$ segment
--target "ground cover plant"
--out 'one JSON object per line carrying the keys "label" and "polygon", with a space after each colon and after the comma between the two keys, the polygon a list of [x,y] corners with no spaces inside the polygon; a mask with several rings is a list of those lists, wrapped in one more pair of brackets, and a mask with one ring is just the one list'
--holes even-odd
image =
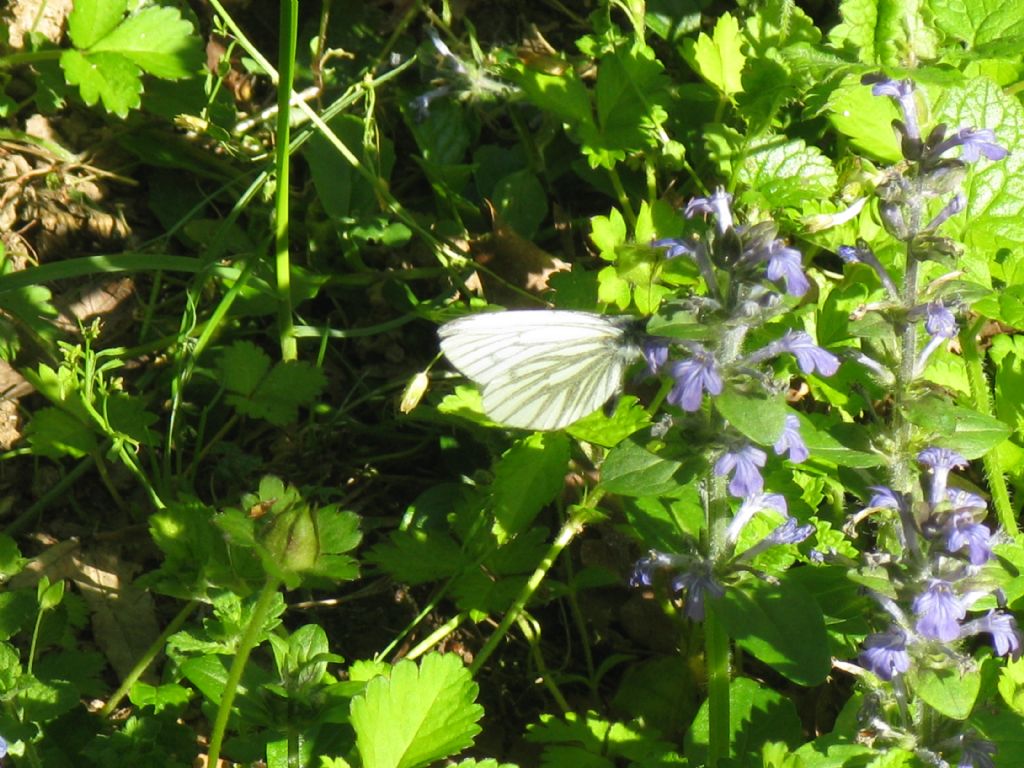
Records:
{"label": "ground cover plant", "polygon": [[1022,3],[846,0],[837,6],[770,0],[733,5],[673,0],[259,4],[18,0],[5,7],[0,55],[0,373],[3,385],[0,478],[0,764],[39,767],[239,765],[297,768],[460,766],[875,768],[1020,766],[1024,761],[1024,667],[1018,614],[1024,602],[1024,548],[1018,522],[1024,463],[1024,144]]}

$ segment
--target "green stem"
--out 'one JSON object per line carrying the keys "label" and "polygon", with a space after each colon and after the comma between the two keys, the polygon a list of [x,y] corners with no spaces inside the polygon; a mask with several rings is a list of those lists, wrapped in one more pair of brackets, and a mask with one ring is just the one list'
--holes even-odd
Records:
{"label": "green stem", "polygon": [[200,603],[196,600],[190,600],[171,621],[156,640],[150,645],[103,707],[99,714],[101,718],[108,718],[130,689],[164,648],[167,640],[171,635],[178,631],[188,617]]}
{"label": "green stem", "polygon": [[53,502],[66,497],[69,488],[75,484],[94,464],[94,457],[90,455],[85,457],[67,474],[63,477],[39,499],[5,527],[4,534],[13,537],[19,533],[35,518],[39,515]]}
{"label": "green stem", "polygon": [[516,622],[528,643],[541,681],[545,686],[563,713],[570,713],[572,709],[568,702],[555,683],[553,677],[549,672],[540,649],[540,623],[524,612],[518,616]]}
{"label": "green stem", "polygon": [[729,637],[713,608],[709,604],[704,624],[705,634],[705,659],[708,677],[708,699],[709,727],[707,768],[714,768],[729,756],[730,728],[730,705],[729,696],[730,680],[729,657],[730,644]]}
{"label": "green stem", "polygon": [[273,605],[280,580],[270,577],[266,582],[259,595],[249,623],[240,641],[226,680],[211,734],[207,765],[218,765],[223,741],[234,699],[240,686],[241,679],[250,653],[257,644],[267,617]]}
{"label": "green stem", "polygon": [[623,184],[620,177],[615,169],[609,169],[608,173],[619,204],[628,226],[631,233],[635,233],[637,222],[637,217],[631,205]]}
{"label": "green stem", "polygon": [[427,652],[456,630],[468,616],[465,612],[461,612],[451,618],[432,632],[415,646],[406,653],[404,658],[415,660]]}
{"label": "green stem", "polygon": [[36,51],[29,51],[10,54],[0,57],[0,69],[9,68],[13,66],[43,62],[52,61],[59,59],[63,51],[56,49]]}
{"label": "green stem", "polygon": [[[971,328],[962,330],[959,338],[971,391],[974,409],[979,412],[994,417],[992,401],[989,395],[989,386],[983,369],[982,358],[977,342],[977,336],[985,320],[979,319]],[[1000,527],[1012,537],[1016,537],[1019,531],[1000,460],[998,449],[993,447],[983,458],[983,464],[987,478],[992,501]]]}
{"label": "green stem", "polygon": [[292,361],[297,359],[297,344],[293,334],[293,315],[290,282],[289,223],[290,137],[291,95],[294,78],[297,32],[298,0],[280,0],[279,61],[279,76],[277,86],[278,109],[276,131],[275,248],[275,267],[277,282],[278,314],[278,330],[282,361]]}
{"label": "green stem", "polygon": [[546,576],[560,553],[582,529],[584,520],[592,513],[591,511],[603,496],[603,492],[599,490],[591,494],[585,507],[574,508],[530,578],[505,615],[497,628],[474,659],[471,670],[474,674],[480,669],[497,647],[521,613]]}

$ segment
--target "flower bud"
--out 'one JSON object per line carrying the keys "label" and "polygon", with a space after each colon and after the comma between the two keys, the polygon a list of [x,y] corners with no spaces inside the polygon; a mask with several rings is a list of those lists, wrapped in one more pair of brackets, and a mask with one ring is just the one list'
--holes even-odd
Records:
{"label": "flower bud", "polygon": [[298,504],[282,511],[268,524],[263,533],[263,543],[274,563],[286,573],[295,574],[310,570],[315,564],[319,554],[319,538],[315,518],[309,507],[304,504]]}

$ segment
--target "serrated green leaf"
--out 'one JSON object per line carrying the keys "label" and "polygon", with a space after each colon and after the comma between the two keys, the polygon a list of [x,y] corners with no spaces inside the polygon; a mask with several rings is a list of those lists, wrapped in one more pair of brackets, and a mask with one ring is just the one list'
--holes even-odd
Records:
{"label": "serrated green leaf", "polygon": [[98,447],[96,435],[83,423],[64,411],[54,407],[47,407],[36,411],[26,431],[29,443],[37,455],[56,459],[66,456],[80,458],[95,451]]}
{"label": "serrated green leaf", "polygon": [[520,440],[501,457],[494,468],[494,480],[491,487],[491,505],[495,518],[494,530],[500,541],[516,535],[530,526],[536,516],[563,488],[570,455],[568,437],[562,432],[533,433]]}
{"label": "serrated green leaf", "polygon": [[353,700],[351,706],[351,722],[356,732],[356,743],[364,768],[416,768],[450,756],[471,745],[480,728],[476,723],[483,716],[483,708],[474,702],[478,688],[468,671],[457,656],[432,653],[423,658],[419,667],[413,661],[403,660],[394,666],[389,676],[375,678],[368,683],[364,692]]}
{"label": "serrated green leaf", "polygon": [[246,396],[252,395],[266,375],[271,365],[271,359],[264,351],[251,342],[245,341],[236,341],[224,351],[219,361],[218,366],[221,372],[221,381],[228,390]]}
{"label": "serrated green leaf", "polygon": [[919,668],[912,670],[909,674],[909,681],[912,688],[921,698],[937,711],[956,720],[965,720],[972,711],[981,686],[981,674],[962,671],[954,667],[945,669]]}
{"label": "serrated green leaf", "polygon": [[367,560],[378,565],[398,581],[414,585],[447,578],[457,572],[467,559],[459,545],[445,531],[433,530],[393,531],[388,542],[375,545],[367,555]]}
{"label": "serrated green leaf", "polygon": [[[963,242],[966,248],[961,269],[965,267],[973,280],[986,286],[990,285],[987,262],[1000,247],[1016,248],[1015,244],[1024,239],[1024,152],[1017,150],[997,163],[983,158],[972,165],[966,186],[967,206],[964,214],[955,218],[945,226],[945,233]],[[1001,88],[987,78],[973,78],[960,87],[947,89],[935,105],[936,119],[952,127],[978,127],[992,130],[998,143],[1012,150],[1024,146],[1024,108],[1017,99],[1004,93]]]}
{"label": "serrated green leaf", "polygon": [[511,73],[514,80],[523,90],[528,100],[539,108],[557,117],[568,125],[593,125],[590,93],[573,67],[567,66],[561,74],[553,75],[529,69],[520,64],[515,67]]}
{"label": "serrated green leaf", "polygon": [[152,706],[157,713],[167,709],[179,709],[189,702],[191,694],[190,690],[182,686],[172,683],[155,686],[139,681],[132,685],[129,691],[129,698],[136,707]]}
{"label": "serrated green leaf", "polygon": [[838,182],[837,174],[828,157],[815,147],[809,146],[801,139],[787,141],[781,136],[766,136],[751,144],[744,160],[738,169],[739,180],[751,188],[749,192],[772,208],[796,207],[805,201],[832,197]]}
{"label": "serrated green leaf", "polygon": [[138,11],[127,18],[111,32],[87,47],[91,58],[94,53],[104,52],[121,55],[149,74],[165,79],[176,80],[190,77],[198,73],[202,60],[200,39],[192,33],[192,24],[181,17],[177,8],[150,6]]}
{"label": "serrated green leaf", "polygon": [[855,55],[861,63],[870,65],[901,66],[911,57],[915,60],[931,60],[937,57],[937,35],[925,20],[924,0],[842,0],[840,11],[843,21],[830,32],[829,38],[833,45]]}
{"label": "serrated green leaf", "polygon": [[730,13],[724,13],[717,21],[712,38],[702,32],[695,43],[687,49],[686,56],[688,61],[698,74],[725,96],[731,97],[743,90],[741,75],[746,59],[742,51],[742,40],[740,35],[738,21]]}
{"label": "serrated green leaf", "polygon": [[614,412],[610,417],[600,410],[572,424],[566,431],[571,436],[583,441],[608,448],[613,447],[629,436],[651,424],[651,416],[633,395],[622,396],[617,402]]}
{"label": "serrated green leaf", "polygon": [[68,83],[78,86],[83,101],[90,106],[101,100],[106,110],[120,117],[126,117],[130,110],[139,106],[141,102],[140,95],[143,89],[138,66],[128,59],[118,54],[105,52],[84,54],[76,50],[66,50],[61,54],[60,64]]}
{"label": "serrated green leaf", "polygon": [[[256,393],[252,402],[259,416],[278,426],[283,426],[294,422],[297,418],[298,407],[312,404],[326,386],[326,378],[322,370],[304,361],[290,361],[276,364]],[[249,415],[258,415],[255,411]]]}
{"label": "serrated green leaf", "polygon": [[87,49],[114,29],[122,20],[127,9],[127,0],[76,0],[67,19],[69,36],[73,44],[80,49]]}
{"label": "serrated green leaf", "polygon": [[948,36],[964,44],[969,49],[1009,39],[1019,52],[1021,38],[1024,34],[1024,4],[1019,0],[969,0],[930,0],[929,7],[934,16],[934,25]]}

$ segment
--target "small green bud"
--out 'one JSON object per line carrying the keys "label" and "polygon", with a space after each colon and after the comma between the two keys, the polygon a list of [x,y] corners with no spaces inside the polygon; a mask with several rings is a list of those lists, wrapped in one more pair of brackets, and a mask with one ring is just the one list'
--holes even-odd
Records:
{"label": "small green bud", "polygon": [[275,564],[287,573],[301,573],[313,568],[319,555],[319,537],[314,514],[306,504],[299,504],[281,512],[270,523],[264,533],[263,542]]}

